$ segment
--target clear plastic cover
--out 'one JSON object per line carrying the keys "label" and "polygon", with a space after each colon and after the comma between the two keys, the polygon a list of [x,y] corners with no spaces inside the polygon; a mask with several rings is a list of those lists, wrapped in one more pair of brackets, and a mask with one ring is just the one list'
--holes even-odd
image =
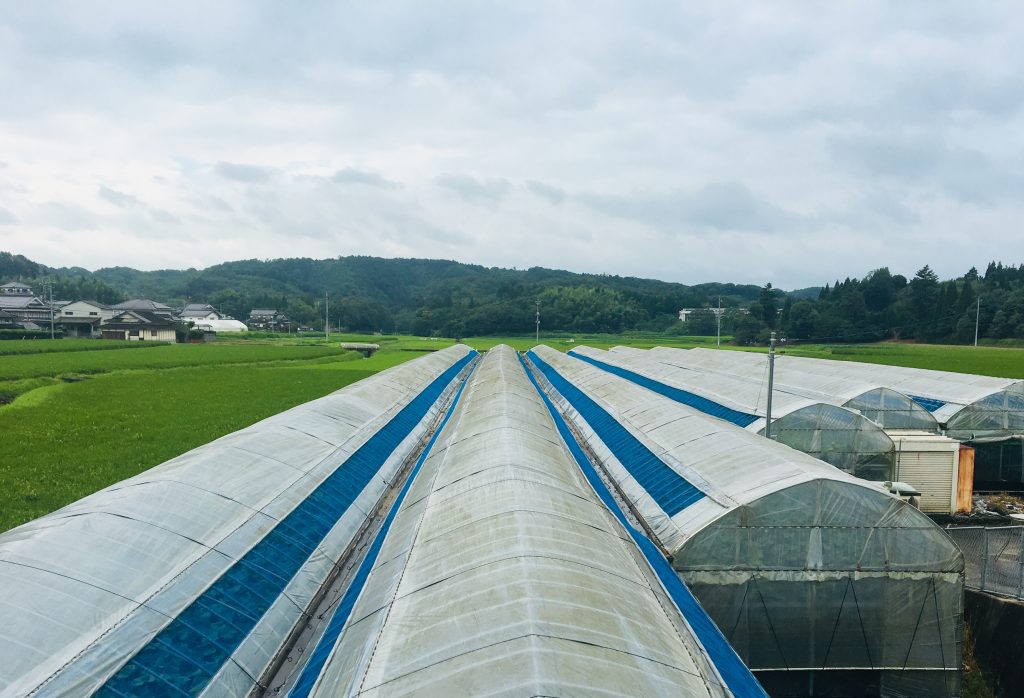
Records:
{"label": "clear plastic cover", "polygon": [[807,455],[705,415],[547,347],[537,347],[536,355],[640,436],[646,448],[698,485],[706,496],[669,517],[631,476],[631,462],[618,459],[599,433],[561,396],[558,402],[627,499],[673,557],[675,567],[751,669],[773,681],[766,686],[789,686],[778,674],[800,675],[799,686],[806,687],[809,674],[828,674],[821,681],[858,687],[886,684],[887,695],[959,696],[962,627],[963,555],[944,532],[919,511],[875,487]]}
{"label": "clear plastic cover", "polygon": [[[884,387],[900,393],[926,405],[940,424],[951,422],[953,417],[966,407],[1002,391],[1024,395],[1024,380],[887,365],[779,355],[775,358],[776,381],[781,385],[791,385],[851,399],[869,389]],[[663,360],[695,370],[703,369],[754,377],[765,361],[763,354],[738,351],[719,351],[700,348],[685,350],[658,347],[649,351]]]}
{"label": "clear plastic cover", "polygon": [[[416,432],[383,457],[383,464],[360,492],[352,492],[352,506],[332,523],[326,537],[314,543],[283,523],[332,473],[344,471],[347,459],[439,376],[470,353],[469,347],[456,346],[399,366],[224,437],[74,503],[65,508],[0,535],[0,580],[5,595],[0,607],[0,694],[23,695],[41,690],[55,694],[83,695],[93,692],[197,600],[245,555],[256,559],[256,548],[273,533],[281,542],[277,554],[290,554],[295,574],[275,582],[282,590],[276,599],[267,599],[267,613],[256,620],[213,681],[217,690],[231,695],[248,691],[304,611],[310,599],[388,485],[387,480],[419,439]],[[264,556],[248,565],[254,585],[278,576],[275,560]],[[300,560],[295,553],[298,542],[311,547],[312,554]],[[425,429],[432,416],[429,412],[413,431]]]}
{"label": "clear plastic cover", "polygon": [[490,350],[474,374],[458,408],[413,483],[343,633],[312,691],[315,696],[592,695],[729,695],[691,631],[666,596],[633,542],[597,497],[571,459],[542,401],[508,346]]}
{"label": "clear plastic cover", "polygon": [[[850,401],[844,395],[828,395],[819,384],[813,392],[805,383],[800,390],[781,384],[776,376],[772,398],[772,436],[775,440],[814,456],[859,477],[880,481],[891,479],[895,452],[893,441],[886,434],[878,417],[891,415],[893,423],[910,421],[924,424],[926,429],[936,430],[937,424],[928,412],[905,396],[878,388],[866,391],[863,382],[845,385],[845,391],[862,390]],[[692,406],[707,414],[764,434],[768,403],[767,360],[762,354],[738,362],[741,370],[734,373],[712,361],[686,363],[691,353],[676,349],[672,353],[616,350],[606,352],[586,347],[576,347],[569,354],[616,369],[628,371],[626,377],[644,386],[647,378],[657,382],[652,389],[661,392],[657,385],[687,391],[712,403],[681,398],[682,403]],[[742,420],[724,410],[738,410],[751,418]],[[681,401],[673,389],[663,394]]]}

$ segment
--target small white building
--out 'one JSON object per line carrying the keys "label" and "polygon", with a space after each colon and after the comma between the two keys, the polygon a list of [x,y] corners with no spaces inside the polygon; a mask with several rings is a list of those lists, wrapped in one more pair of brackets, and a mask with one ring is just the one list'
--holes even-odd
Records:
{"label": "small white building", "polygon": [[179,317],[185,321],[192,321],[198,324],[201,321],[216,321],[228,319],[225,315],[216,310],[211,304],[205,304],[191,303],[185,305],[179,313]]}
{"label": "small white building", "polygon": [[687,308],[681,309],[678,313],[679,319],[683,322],[687,322],[691,314],[700,311],[709,311],[717,319],[725,315],[730,312],[747,315],[750,311],[745,308],[715,307],[707,307],[705,308]]}
{"label": "small white building", "polygon": [[64,305],[55,311],[55,323],[63,329],[66,337],[100,337],[100,325],[114,316],[115,312],[110,306],[96,301],[76,301]]}
{"label": "small white building", "polygon": [[973,449],[961,445],[959,441],[932,432],[913,430],[885,430],[895,444],[895,462],[893,480],[912,485],[920,494],[920,510],[926,513],[950,514],[960,510],[970,509],[973,489]]}

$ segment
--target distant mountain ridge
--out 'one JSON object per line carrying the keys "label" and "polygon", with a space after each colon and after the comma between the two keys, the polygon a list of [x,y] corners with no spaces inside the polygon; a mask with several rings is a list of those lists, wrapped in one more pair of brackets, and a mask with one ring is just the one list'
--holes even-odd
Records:
{"label": "distant mountain ridge", "polygon": [[616,332],[625,329],[663,329],[676,320],[679,308],[698,307],[721,295],[726,306],[737,306],[758,298],[759,286],[724,283],[706,283],[692,286],[649,279],[577,273],[536,267],[525,270],[486,267],[447,260],[421,259],[386,259],[362,255],[325,259],[294,258],[227,262],[202,269],[141,271],[125,267],[102,268],[93,272],[80,268],[52,268],[12,253],[0,253],[0,277],[31,280],[53,275],[59,283],[78,278],[101,284],[126,297],[145,297],[173,305],[194,301],[208,302],[237,317],[244,317],[253,306],[279,307],[301,322],[314,323],[321,316],[317,305],[326,292],[337,305],[340,325],[368,329],[428,329],[432,332],[460,329],[459,324],[482,331],[528,331],[533,329],[535,302],[540,297],[549,324],[562,307],[571,317],[562,318],[567,330]]}
{"label": "distant mountain ridge", "polygon": [[910,279],[881,267],[863,277],[787,292],[765,285],[714,283],[688,285],[641,278],[588,274],[536,267],[523,270],[486,267],[447,260],[351,256],[328,259],[298,258],[225,262],[205,269],[141,271],[125,267],[104,268],[93,272],[80,268],[51,268],[15,254],[0,251],[0,282],[19,279],[39,286],[44,276],[52,279],[55,299],[93,299],[111,304],[127,298],[148,298],[179,307],[187,302],[208,302],[229,315],[245,320],[253,307],[275,308],[303,326],[323,327],[325,293],[330,297],[330,325],[355,331],[382,331],[453,337],[533,333],[539,300],[542,327],[548,331],[621,333],[627,331],[706,335],[717,331],[717,320],[711,310],[691,313],[682,324],[677,315],[682,308],[712,308],[721,300],[725,309],[720,329],[740,343],[764,341],[771,330],[793,342],[860,342],[892,339],[968,343],[975,337],[1005,339],[1024,338],[1024,267],[991,262],[982,275],[974,267],[961,277],[942,281],[926,264]]}

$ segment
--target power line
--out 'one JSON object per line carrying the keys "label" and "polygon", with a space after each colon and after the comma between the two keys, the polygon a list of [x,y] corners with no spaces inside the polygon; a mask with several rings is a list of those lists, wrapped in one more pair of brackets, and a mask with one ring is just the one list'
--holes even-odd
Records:
{"label": "power line", "polygon": [[962,318],[966,315],[963,310],[928,320],[923,320],[887,327],[847,333],[839,335],[812,337],[808,338],[786,338],[787,344],[796,343],[816,343],[847,339],[872,335],[886,335],[898,330],[902,331],[935,325],[950,319]]}

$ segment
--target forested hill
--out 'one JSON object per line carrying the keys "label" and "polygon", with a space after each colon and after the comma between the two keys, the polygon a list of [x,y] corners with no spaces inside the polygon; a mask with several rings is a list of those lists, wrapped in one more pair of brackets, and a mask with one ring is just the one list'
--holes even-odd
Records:
{"label": "forested hill", "polygon": [[[245,320],[253,306],[277,308],[299,323],[322,328],[324,293],[330,294],[331,325],[357,331],[407,332],[419,335],[462,336],[532,332],[538,299],[544,329],[572,332],[620,332],[633,330],[687,334],[714,334],[716,321],[710,309],[721,298],[726,309],[722,330],[742,343],[763,340],[771,329],[794,341],[854,342],[899,339],[962,343],[973,341],[980,295],[979,337],[996,339],[1024,337],[1024,267],[991,262],[982,275],[974,268],[956,279],[941,280],[926,264],[910,279],[883,268],[821,287],[785,292],[766,286],[711,283],[692,286],[638,278],[582,274],[536,267],[525,270],[491,268],[441,260],[375,258],[354,256],[323,260],[304,259],[248,260],[224,263],[205,269],[142,271],[121,267],[90,271],[79,268],[54,269],[10,253],[0,252],[0,282],[18,278],[40,288],[43,278],[54,279],[54,297],[65,299],[92,299],[113,303],[128,298],[150,298],[175,306],[188,301],[211,303],[223,312]],[[677,321],[680,308],[702,308],[684,323]]]}
{"label": "forested hill", "polygon": [[692,286],[638,278],[582,274],[536,267],[526,270],[491,268],[442,260],[381,258],[358,256],[319,260],[305,258],[233,261],[204,269],[141,271],[123,267],[105,268],[92,272],[79,268],[51,268],[5,251],[0,254],[0,281],[18,278],[31,283],[53,276],[55,298],[92,298],[109,303],[129,298],[150,298],[175,306],[187,301],[211,303],[223,312],[244,319],[253,307],[277,307],[299,323],[321,327],[323,294],[330,294],[331,324],[355,330],[406,331],[422,335],[465,336],[533,331],[536,300],[541,301],[545,327],[574,331],[619,332],[632,329],[661,332],[673,326],[682,307],[700,307],[721,295],[725,306],[743,306],[759,297],[759,286],[711,283]]}

